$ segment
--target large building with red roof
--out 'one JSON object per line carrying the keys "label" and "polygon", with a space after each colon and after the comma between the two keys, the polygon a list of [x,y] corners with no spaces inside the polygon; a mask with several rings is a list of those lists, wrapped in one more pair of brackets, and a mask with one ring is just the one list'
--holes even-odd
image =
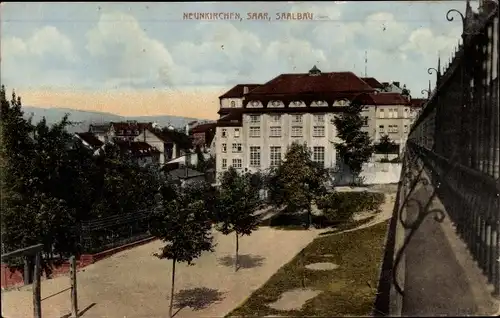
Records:
{"label": "large building with red roof", "polygon": [[336,72],[324,73],[315,66],[308,73],[282,74],[263,84],[238,84],[220,97],[219,119],[216,126],[216,171],[220,172],[232,166],[238,169],[248,169],[252,171],[264,170],[279,164],[283,158],[288,146],[295,141],[307,143],[313,154],[313,160],[322,164],[327,168],[335,166],[337,161],[334,143],[339,141],[332,120],[336,114],[342,113],[349,104],[355,100],[362,102],[366,106],[363,112],[366,120],[365,129],[375,141],[385,134],[393,135],[393,140],[404,145],[406,137],[412,119],[410,98],[399,93],[388,93],[383,90],[383,85],[374,78],[361,78],[350,72]]}

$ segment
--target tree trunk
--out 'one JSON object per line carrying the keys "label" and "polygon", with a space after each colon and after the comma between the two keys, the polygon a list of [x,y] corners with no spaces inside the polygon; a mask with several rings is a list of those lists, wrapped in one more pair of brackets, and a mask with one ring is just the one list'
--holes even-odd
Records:
{"label": "tree trunk", "polygon": [[238,271],[239,259],[239,241],[238,232],[235,232],[236,236],[236,245],[235,262],[235,272]]}
{"label": "tree trunk", "polygon": [[169,310],[169,317],[172,318],[173,316],[172,314],[174,301],[175,283],[175,271],[176,261],[175,257],[172,261],[172,269],[171,288],[171,296]]}
{"label": "tree trunk", "polygon": [[307,229],[309,229],[312,223],[312,215],[311,208],[311,204],[309,201],[308,210],[308,214]]}

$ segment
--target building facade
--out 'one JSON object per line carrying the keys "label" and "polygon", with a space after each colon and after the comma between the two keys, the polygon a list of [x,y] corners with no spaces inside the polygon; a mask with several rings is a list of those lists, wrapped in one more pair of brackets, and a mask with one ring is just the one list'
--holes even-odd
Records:
{"label": "building facade", "polygon": [[249,84],[237,85],[220,97],[220,118],[217,123],[215,140],[216,164],[216,172],[221,172],[232,166],[237,169],[248,170],[253,172],[265,170],[279,165],[283,159],[289,145],[295,142],[306,143],[312,153],[312,159],[327,168],[334,167],[337,161],[334,143],[339,142],[333,120],[334,116],[342,112],[356,96],[365,93],[373,93],[375,90],[351,72],[323,73],[314,66],[307,74],[282,74],[263,85]]}
{"label": "building facade", "polygon": [[350,72],[323,73],[314,66],[308,73],[296,74],[283,74],[262,85],[250,84],[239,84],[220,97],[220,107],[215,136],[216,170],[218,174],[231,166],[238,169],[254,172],[267,170],[280,164],[286,153],[288,146],[294,142],[305,143],[311,151],[313,161],[320,163],[326,168],[332,168],[338,165],[337,151],[334,144],[342,141],[338,138],[333,119],[344,111],[349,104],[356,101],[365,105],[362,115],[365,120],[364,131],[368,132],[373,141],[377,142],[385,133],[403,149],[406,142],[411,123],[416,116],[409,97],[401,94],[382,91],[382,84],[373,78],[363,80]]}

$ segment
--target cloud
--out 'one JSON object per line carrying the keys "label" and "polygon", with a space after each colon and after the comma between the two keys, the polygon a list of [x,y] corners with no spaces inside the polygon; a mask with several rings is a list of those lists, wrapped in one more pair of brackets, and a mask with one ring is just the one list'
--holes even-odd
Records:
{"label": "cloud", "polygon": [[[302,2],[298,3],[277,3],[267,9],[273,17],[275,12],[312,12],[315,21],[272,21],[268,22],[228,21],[181,21],[182,12],[211,12],[215,10],[241,13],[258,11],[259,7],[252,4],[198,4],[150,7],[155,13],[151,14],[138,7],[110,6],[96,13],[95,6],[76,10],[73,16],[62,15],[57,5],[45,4],[32,12],[27,6],[22,9],[31,20],[36,19],[41,23],[35,24],[10,22],[7,16],[2,22],[2,79],[12,85],[34,86],[75,87],[104,90],[119,88],[150,89],[173,89],[189,86],[228,86],[238,83],[265,82],[282,73],[307,72],[315,63],[322,71],[353,71],[360,75],[364,73],[365,50],[368,52],[368,76],[377,77],[380,81],[397,80],[417,90],[427,86],[427,68],[435,65],[437,51],[444,57],[452,51],[460,34],[459,25],[451,23],[433,21],[455,4],[401,3],[314,3]],[[13,22],[16,11],[12,6],[9,14]],[[70,23],[74,18],[86,22]],[[54,16],[63,21],[57,25]],[[162,13],[169,17],[178,17],[161,19]]]}
{"label": "cloud", "polygon": [[70,62],[76,62],[78,58],[73,47],[72,41],[55,27],[51,26],[46,26],[38,30],[34,31],[30,37],[26,39],[15,37],[9,37],[4,39],[1,47],[2,57],[8,59],[15,59],[16,57],[27,58],[42,58],[46,56],[51,56],[64,59]]}
{"label": "cloud", "polygon": [[95,65],[100,70],[99,74],[105,81],[105,85],[142,85],[157,80],[160,84],[160,76],[167,70],[172,69],[173,61],[170,53],[163,43],[148,36],[133,16],[119,12],[102,14],[96,26],[86,33],[87,43],[86,48]]}

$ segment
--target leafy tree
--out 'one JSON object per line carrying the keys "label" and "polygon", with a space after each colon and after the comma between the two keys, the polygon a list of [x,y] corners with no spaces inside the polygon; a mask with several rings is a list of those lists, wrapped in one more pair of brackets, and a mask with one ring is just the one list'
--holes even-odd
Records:
{"label": "leafy tree", "polygon": [[343,142],[335,144],[341,159],[350,169],[354,183],[355,178],[361,173],[363,164],[369,161],[374,151],[370,138],[367,132],[362,131],[363,123],[363,119],[360,114],[363,108],[361,104],[353,101],[342,114],[334,118],[333,122],[336,127],[338,136]]}
{"label": "leafy tree", "polygon": [[252,174],[248,172],[241,174],[232,166],[222,174],[217,205],[217,212],[218,230],[225,235],[235,232],[236,241],[235,262],[235,271],[238,271],[239,259],[239,237],[245,235],[249,235],[258,227],[259,217],[254,214],[258,207],[259,203],[259,186],[255,181]]}
{"label": "leafy tree", "polygon": [[385,155],[385,160],[388,161],[389,152],[390,154],[397,146],[394,141],[390,139],[389,135],[385,134],[387,135],[382,136],[378,143],[374,146],[374,147],[376,151]]}
{"label": "leafy tree", "polygon": [[288,212],[296,212],[306,210],[308,218],[307,227],[311,226],[312,220],[311,205],[314,199],[326,191],[324,185],[328,177],[327,171],[317,163],[313,161],[311,152],[305,144],[300,144],[295,142],[290,145],[287,151],[284,161],[272,174],[270,178],[270,183],[275,185],[270,188],[270,196],[279,204],[286,203]]}
{"label": "leafy tree", "polygon": [[162,259],[168,259],[172,261],[172,272],[171,295],[169,311],[169,317],[172,317],[173,302],[175,289],[175,267],[177,262],[185,262],[189,265],[205,251],[213,251],[213,238],[211,234],[211,224],[208,211],[205,208],[205,203],[198,197],[199,189],[191,186],[181,188],[171,183],[166,183],[160,190],[159,207],[154,211],[150,230],[152,235],[164,241],[166,244],[156,256]]}
{"label": "leafy tree", "polygon": [[31,184],[33,180],[31,174],[32,159],[34,155],[33,127],[30,121],[23,118],[23,112],[21,108],[21,99],[13,91],[11,101],[7,99],[5,88],[2,84],[0,91],[1,113],[0,119],[1,137],[0,147],[1,151],[1,194],[2,200],[1,217],[2,251],[8,251],[39,243],[36,234],[32,229],[35,212],[26,204],[31,198]]}

